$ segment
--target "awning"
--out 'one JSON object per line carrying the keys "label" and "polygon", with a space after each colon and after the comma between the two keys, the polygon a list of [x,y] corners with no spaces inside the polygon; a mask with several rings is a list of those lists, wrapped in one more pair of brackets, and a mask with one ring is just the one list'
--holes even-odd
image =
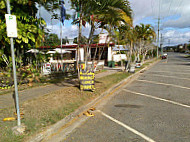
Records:
{"label": "awning", "polygon": [[72,52],[64,49],[55,48],[57,49],[55,49],[52,51],[48,51],[47,54],[53,54],[57,53],[61,54],[70,53]]}
{"label": "awning", "polygon": [[31,49],[26,52],[28,53],[39,53],[44,54],[44,52],[40,51],[37,49]]}

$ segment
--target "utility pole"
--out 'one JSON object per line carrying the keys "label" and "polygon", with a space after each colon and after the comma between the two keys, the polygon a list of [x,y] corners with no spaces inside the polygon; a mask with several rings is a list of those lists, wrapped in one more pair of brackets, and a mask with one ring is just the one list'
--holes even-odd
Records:
{"label": "utility pole", "polygon": [[[62,25],[62,16],[61,13],[62,11],[60,11],[60,41],[61,43],[60,44],[61,44],[61,71],[63,72],[63,53],[62,53],[62,28],[63,28],[63,25]],[[62,4],[64,1],[61,1],[61,6],[62,6]],[[62,7],[61,10],[62,10]],[[59,2],[59,1],[58,1]],[[59,3],[58,4],[59,4]]]}
{"label": "utility pole", "polygon": [[60,39],[61,43],[61,69],[63,72],[63,60],[62,47],[62,28],[61,17],[60,20],[60,37],[61,41]]}
{"label": "utility pole", "polygon": [[160,45],[161,51],[161,55],[163,55],[163,46],[162,48],[163,42],[163,37],[161,33],[161,41]]}
{"label": "utility pole", "polygon": [[158,19],[158,33],[157,38],[158,36],[157,41],[157,58],[158,60],[158,55],[159,43],[160,43],[159,38],[159,36],[160,32],[159,34],[160,30],[160,16]]}
{"label": "utility pole", "polygon": [[170,39],[168,39],[168,44],[170,47]]}
{"label": "utility pole", "polygon": [[160,8],[161,10],[160,0],[159,1],[159,9],[158,13],[159,11],[158,16],[158,33],[157,46],[157,58],[158,60],[159,51],[158,51],[160,43],[159,39],[160,37],[159,36],[160,32],[159,34],[160,30]]}
{"label": "utility pole", "polygon": [[[10,37],[11,49],[11,53],[13,68],[14,83],[15,89],[15,93],[16,105],[17,119],[17,125],[20,126],[21,126],[20,112],[19,105],[18,89],[17,83],[16,70],[15,62],[14,49],[13,37]],[[10,4],[9,0],[7,0],[7,13],[10,14],[11,14],[10,8]]]}
{"label": "utility pole", "polygon": [[78,75],[78,79],[80,79],[80,70],[79,63],[80,57],[80,53],[79,49],[81,45],[81,41],[82,31],[82,2],[83,1],[79,0],[79,20],[78,35],[78,39],[77,54],[77,61]]}
{"label": "utility pole", "polygon": [[[167,51],[169,47],[170,50],[170,39],[168,39],[168,46]],[[175,50],[174,49],[174,51],[175,51]]]}

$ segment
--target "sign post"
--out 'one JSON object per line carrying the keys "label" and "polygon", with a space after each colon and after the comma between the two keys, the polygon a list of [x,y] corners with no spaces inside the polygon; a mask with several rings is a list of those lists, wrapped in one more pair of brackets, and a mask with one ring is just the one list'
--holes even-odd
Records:
{"label": "sign post", "polygon": [[16,16],[14,15],[9,14],[5,14],[6,22],[7,32],[7,36],[13,38],[13,37],[17,37],[17,29]]}
{"label": "sign post", "polygon": [[86,91],[94,91],[95,89],[95,77],[94,72],[88,71],[87,72],[81,71],[80,74],[80,89]]}
{"label": "sign post", "polygon": [[7,13],[9,13],[5,15],[6,19],[7,31],[7,36],[10,37],[11,49],[11,54],[13,66],[13,74],[14,78],[15,94],[16,103],[17,115],[17,125],[20,126],[21,126],[20,114],[19,105],[18,90],[17,84],[16,69],[15,63],[14,48],[13,37],[17,37],[17,29],[16,20],[16,16],[12,15],[11,16],[10,5],[9,0],[7,0]]}

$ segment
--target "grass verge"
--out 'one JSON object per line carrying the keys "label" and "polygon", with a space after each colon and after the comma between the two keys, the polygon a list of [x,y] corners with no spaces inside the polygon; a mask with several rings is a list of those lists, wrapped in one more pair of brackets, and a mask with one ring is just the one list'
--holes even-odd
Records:
{"label": "grass verge", "polygon": [[[96,80],[96,91],[94,92],[82,92],[76,87],[70,87],[59,90],[45,96],[34,99],[26,102],[20,105],[20,109],[24,114],[24,118],[21,122],[27,127],[26,132],[25,134],[21,136],[17,136],[13,134],[11,128],[16,125],[16,121],[10,122],[6,122],[0,121],[0,141],[3,142],[13,142],[11,141],[18,142],[25,141],[28,137],[34,134],[38,133],[49,126],[57,122],[62,119],[66,116],[73,112],[78,108],[83,105],[86,104],[98,96],[111,87],[129,76],[130,76],[130,73],[123,72],[119,72],[114,74],[97,79]],[[8,109],[4,109],[0,110],[0,120],[1,120],[6,117],[12,117],[15,110],[14,108],[6,108]],[[145,63],[142,67],[136,70],[137,71],[141,69],[150,64],[150,61],[149,63]]]}

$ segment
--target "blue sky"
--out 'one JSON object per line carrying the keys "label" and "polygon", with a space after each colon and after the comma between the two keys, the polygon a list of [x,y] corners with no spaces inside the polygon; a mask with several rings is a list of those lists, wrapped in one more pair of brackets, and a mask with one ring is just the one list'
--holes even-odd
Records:
{"label": "blue sky", "polygon": [[[134,21],[134,25],[142,23],[147,24],[151,24],[157,32],[158,26],[158,18],[160,15],[160,27],[161,31],[160,32],[163,36],[163,43],[165,46],[168,45],[174,45],[186,43],[190,40],[190,0],[129,0],[130,3],[133,10]],[[44,18],[47,23],[47,28],[51,30],[52,32],[57,34],[60,35],[60,22],[57,20],[53,20],[51,23],[51,14],[46,12],[42,7],[41,9],[42,17]],[[63,37],[67,36],[69,38],[73,38],[77,36],[78,32],[78,27],[75,25],[71,25],[71,20],[67,21],[66,19],[63,29]],[[70,0],[66,0],[66,2],[65,6],[67,10],[67,13],[72,14],[73,14],[74,11],[70,9],[70,4],[67,2]],[[83,35],[87,36],[89,33],[90,26],[87,24],[86,28],[83,28],[82,33]],[[59,11],[56,12],[59,13]]]}

